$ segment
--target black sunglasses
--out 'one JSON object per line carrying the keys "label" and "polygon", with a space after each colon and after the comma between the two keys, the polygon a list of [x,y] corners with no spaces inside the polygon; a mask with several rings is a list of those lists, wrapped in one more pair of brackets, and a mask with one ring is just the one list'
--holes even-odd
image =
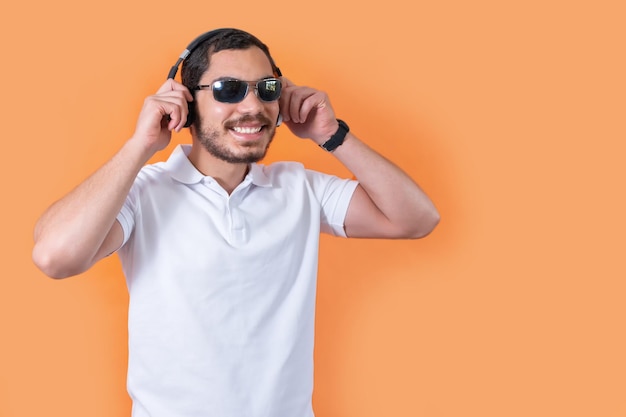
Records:
{"label": "black sunglasses", "polygon": [[278,100],[280,98],[282,86],[281,80],[274,78],[267,78],[257,81],[245,81],[234,79],[219,80],[207,85],[198,85],[193,90],[210,89],[213,91],[213,95],[216,101],[224,103],[238,103],[244,100],[248,93],[251,85],[255,88],[255,93],[259,99],[265,102],[270,102]]}

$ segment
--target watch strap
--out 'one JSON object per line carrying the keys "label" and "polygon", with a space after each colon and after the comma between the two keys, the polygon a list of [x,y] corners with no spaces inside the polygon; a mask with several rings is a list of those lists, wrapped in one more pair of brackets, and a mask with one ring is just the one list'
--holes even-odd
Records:
{"label": "watch strap", "polygon": [[343,120],[337,119],[339,125],[338,129],[335,134],[334,134],[324,143],[319,146],[329,152],[333,152],[336,148],[343,144],[346,136],[349,131],[349,127]]}

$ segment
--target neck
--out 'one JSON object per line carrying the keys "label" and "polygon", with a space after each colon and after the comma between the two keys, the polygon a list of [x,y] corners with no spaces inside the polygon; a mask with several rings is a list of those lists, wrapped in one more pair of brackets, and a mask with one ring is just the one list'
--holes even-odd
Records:
{"label": "neck", "polygon": [[201,145],[194,143],[188,157],[191,163],[204,175],[209,176],[216,180],[225,191],[229,194],[240,184],[248,173],[249,165],[245,163],[230,163],[215,157],[207,151]]}

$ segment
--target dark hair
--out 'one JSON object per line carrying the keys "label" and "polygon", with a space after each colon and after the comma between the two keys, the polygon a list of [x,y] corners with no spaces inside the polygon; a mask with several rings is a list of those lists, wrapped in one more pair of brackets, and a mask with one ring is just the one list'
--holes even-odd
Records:
{"label": "dark hair", "polygon": [[181,74],[182,83],[191,91],[198,85],[203,74],[208,70],[210,63],[210,56],[219,51],[237,49],[242,50],[255,46],[261,49],[269,59],[272,69],[277,76],[281,75],[280,70],[275,64],[266,45],[253,35],[242,30],[241,29],[226,29],[216,30],[214,34],[199,44],[183,62]]}

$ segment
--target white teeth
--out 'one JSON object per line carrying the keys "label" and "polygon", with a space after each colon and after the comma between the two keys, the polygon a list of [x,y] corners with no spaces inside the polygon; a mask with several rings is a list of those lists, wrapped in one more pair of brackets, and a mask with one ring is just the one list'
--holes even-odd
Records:
{"label": "white teeth", "polygon": [[245,134],[251,134],[258,133],[261,129],[261,127],[237,127],[237,126],[232,128],[235,132]]}

